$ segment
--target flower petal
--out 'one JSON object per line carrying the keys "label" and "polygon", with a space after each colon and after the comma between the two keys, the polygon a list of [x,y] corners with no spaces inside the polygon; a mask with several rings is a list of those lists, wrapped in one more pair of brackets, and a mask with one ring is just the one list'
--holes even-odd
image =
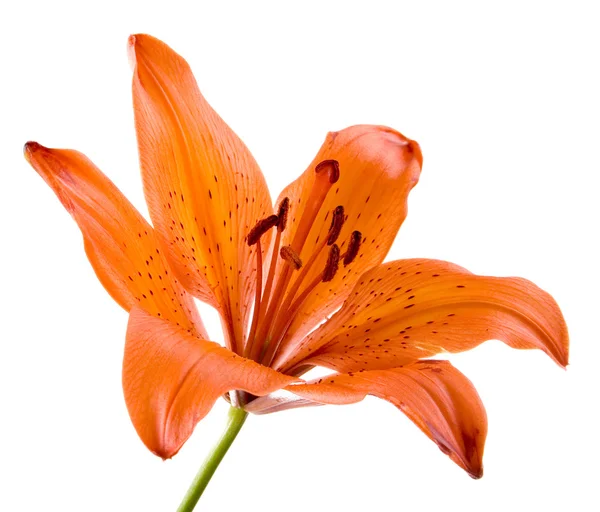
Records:
{"label": "flower petal", "polygon": [[524,349],[538,348],[545,352],[562,367],[567,366],[569,345],[567,329],[561,311],[552,297],[529,281],[521,278],[502,278],[477,276],[458,266],[444,261],[420,259],[394,261],[380,265],[364,275],[340,311],[289,354],[290,360],[281,366],[284,372],[297,365],[321,365],[341,371],[395,367],[442,352],[458,352],[468,350],[489,339],[498,339],[515,348]]}
{"label": "flower petal", "polygon": [[[315,179],[314,167],[322,160],[338,160],[340,173],[338,182],[333,185],[320,211],[303,247],[301,258],[306,261],[319,242],[325,238],[329,229],[331,211],[341,204],[345,209],[346,219],[338,239],[342,252],[346,249],[350,235],[356,229],[363,235],[361,249],[355,261],[346,267],[340,269],[331,282],[320,284],[316,290],[306,301],[288,331],[283,347],[301,338],[343,302],[360,276],[367,270],[383,261],[407,213],[407,199],[410,191],[418,181],[422,162],[421,152],[418,144],[390,128],[379,126],[359,125],[329,134],[317,155],[306,171],[295,181],[283,190],[279,198],[289,197],[291,206],[289,226],[284,233],[283,246],[291,243]],[[305,281],[309,283],[324,269],[328,251],[324,251]]]}
{"label": "flower petal", "polygon": [[123,386],[127,407],[132,421],[140,438],[151,451],[164,459],[169,458],[176,454],[191,434],[196,424],[208,413],[219,396],[230,390],[240,389],[258,396],[268,394],[297,380],[241,357],[215,343],[191,336],[187,332],[171,323],[151,316],[139,308],[134,308],[131,312],[128,326],[123,367]]}
{"label": "flower petal", "polygon": [[480,398],[472,383],[447,361],[420,361],[404,367],[329,376],[312,383],[290,385],[286,389],[306,400],[327,404],[347,404],[359,402],[368,394],[387,400],[400,409],[447,455],[474,478],[480,478],[483,473],[482,460],[487,430],[487,416]]}
{"label": "flower petal", "polygon": [[158,247],[153,229],[110,180],[84,155],[73,150],[53,149],[46,148],[33,141],[25,145],[24,152],[28,161],[54,191],[63,205],[76,221],[83,235],[86,253],[101,283],[116,302],[128,311],[136,304],[150,313],[167,319],[200,336],[207,336],[191,296],[185,291],[172,274]]}
{"label": "flower petal", "polygon": [[[164,240],[164,249],[181,283],[199,298],[218,308],[227,326],[236,332],[229,332],[233,346],[241,343],[253,296],[256,267],[252,249],[243,241],[257,220],[272,212],[272,202],[263,176],[256,162],[244,144],[215,112],[201,95],[187,62],[161,41],[146,35],[137,35],[130,38],[130,50],[134,61],[133,94],[137,135],[146,196],[153,224]],[[262,247],[268,247],[268,238]]]}

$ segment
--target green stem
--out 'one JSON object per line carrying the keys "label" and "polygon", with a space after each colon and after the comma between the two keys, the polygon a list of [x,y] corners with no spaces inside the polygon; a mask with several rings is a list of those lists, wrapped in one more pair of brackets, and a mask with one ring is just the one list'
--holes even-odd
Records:
{"label": "green stem", "polygon": [[228,414],[228,420],[226,429],[196,475],[177,511],[178,512],[189,512],[193,511],[202,494],[216,470],[222,460],[241,429],[246,419],[248,413],[241,409],[235,407],[231,407]]}

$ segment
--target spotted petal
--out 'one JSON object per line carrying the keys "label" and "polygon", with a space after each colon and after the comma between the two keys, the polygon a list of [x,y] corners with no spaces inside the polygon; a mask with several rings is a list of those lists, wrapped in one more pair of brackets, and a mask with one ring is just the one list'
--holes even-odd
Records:
{"label": "spotted petal", "polygon": [[[422,163],[421,151],[417,143],[390,128],[379,126],[359,125],[329,134],[312,163],[299,178],[283,190],[279,198],[289,197],[291,206],[289,226],[285,233],[284,246],[293,240],[315,179],[314,167],[321,161],[331,159],[339,161],[339,181],[333,185],[309,232],[301,252],[302,259],[306,261],[318,245],[327,235],[331,222],[331,213],[339,204],[345,208],[346,219],[338,239],[342,252],[346,249],[350,235],[355,229],[363,234],[361,249],[355,261],[347,267],[341,267],[331,282],[321,284],[305,302],[289,329],[289,333],[282,345],[282,349],[301,338],[343,302],[360,276],[367,270],[383,261],[407,213],[408,194],[418,180]],[[305,280],[310,283],[316,275],[322,271],[327,259],[327,250],[323,254]]]}
{"label": "spotted petal", "polygon": [[137,35],[130,38],[130,49],[134,61],[133,94],[136,127],[145,192],[153,224],[163,240],[166,253],[181,283],[199,298],[218,308],[225,324],[231,348],[241,347],[243,334],[250,310],[256,268],[251,248],[243,240],[257,220],[272,212],[271,200],[263,175],[248,149],[211,107],[201,94],[187,62],[161,41],[146,35]]}
{"label": "spotted petal", "polygon": [[558,306],[552,297],[529,281],[519,278],[502,278],[477,276],[458,266],[444,261],[421,259],[408,259],[385,263],[366,273],[357,284],[341,310],[319,329],[296,347],[282,367],[284,372],[302,365],[321,365],[340,371],[394,367],[443,352],[458,352],[468,350],[489,339],[499,339],[516,349],[541,349],[564,368],[568,362],[568,335],[565,322]]}
{"label": "spotted petal", "polygon": [[25,155],[28,161],[54,191],[61,202],[77,223],[83,235],[86,253],[100,281],[112,297],[127,311],[137,305],[154,315],[167,319],[200,336],[206,336],[204,328],[192,299],[174,277],[158,246],[154,230],[108,178],[84,155],[73,150],[53,149],[46,148],[34,142],[28,142],[25,147]]}
{"label": "spotted petal", "polygon": [[480,478],[483,473],[482,459],[487,431],[487,416],[479,395],[470,381],[447,361],[433,361],[420,361],[404,367],[329,376],[311,383],[290,385],[286,389],[303,399],[298,402],[289,402],[290,407],[307,405],[307,401],[320,404],[348,404],[361,401],[366,395],[372,395],[388,401],[405,413],[447,455],[474,478]]}
{"label": "spotted petal", "polygon": [[128,411],[138,434],[147,447],[155,454],[165,459],[174,456],[191,434],[196,424],[208,413],[219,396],[228,391],[238,389],[260,396],[273,392],[297,380],[237,355],[215,343],[192,336],[172,323],[149,315],[138,307],[131,311],[128,327],[123,366],[123,387]]}

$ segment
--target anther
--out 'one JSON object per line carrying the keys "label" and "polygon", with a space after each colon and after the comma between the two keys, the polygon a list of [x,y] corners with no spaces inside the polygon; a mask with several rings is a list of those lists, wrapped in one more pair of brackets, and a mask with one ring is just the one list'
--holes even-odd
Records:
{"label": "anther", "polygon": [[339,164],[337,160],[325,160],[317,164],[315,168],[315,173],[319,174],[327,172],[329,176],[329,182],[332,184],[337,182],[339,178],[340,173],[339,168]]}
{"label": "anther", "polygon": [[361,232],[357,231],[353,231],[350,237],[349,243],[343,262],[344,266],[349,265],[356,257],[360,248],[362,237]]}
{"label": "anther", "polygon": [[338,244],[333,244],[331,247],[326,265],[323,274],[322,282],[327,282],[331,281],[334,277],[337,271],[339,266],[340,250]]}
{"label": "anther", "polygon": [[291,265],[295,270],[301,269],[302,265],[302,261],[299,255],[289,246],[283,246],[280,250],[280,254],[281,258]]}
{"label": "anther", "polygon": [[337,240],[341,231],[343,224],[345,220],[344,207],[340,205],[336,207],[333,211],[331,224],[328,235],[327,241],[327,245],[333,245]]}
{"label": "anther", "polygon": [[247,242],[249,246],[255,245],[264,233],[265,233],[270,229],[278,224],[279,219],[277,215],[272,215],[258,221],[254,227],[252,228],[247,236]]}
{"label": "anther", "polygon": [[278,219],[279,219],[277,227],[280,232],[284,231],[286,226],[288,217],[290,201],[288,197],[286,197],[279,203],[278,215]]}

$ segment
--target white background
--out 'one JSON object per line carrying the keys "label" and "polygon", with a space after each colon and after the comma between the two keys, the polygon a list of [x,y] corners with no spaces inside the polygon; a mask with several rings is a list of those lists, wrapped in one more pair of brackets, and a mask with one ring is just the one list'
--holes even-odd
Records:
{"label": "white background", "polygon": [[411,195],[408,218],[389,257],[430,257],[450,260],[481,274],[525,276],[553,294],[563,309],[572,337],[571,365],[565,373],[541,353],[513,351],[496,341],[450,359],[475,383],[487,407],[490,423],[483,480],[473,482],[391,405],[372,398],[353,406],[312,408],[250,418],[203,497],[201,510],[332,510],[591,511],[599,509],[598,331],[598,220],[600,105],[598,16],[591,2],[306,2],[121,2],[5,2],[0,9],[0,194],[2,251],[0,395],[0,510],[173,511],[225,421],[226,407],[221,400],[177,456],[165,464],[148,452],[137,437],[127,415],[119,384],[126,315],[104,292],[85,258],[78,230],[49,189],[22,158],[22,144],[31,138],[47,146],[76,148],[88,154],[144,212],[132,116],[126,42],[129,33],[148,32],[164,40],[188,59],[207,98],[250,147],[266,174],[273,196],[308,165],[327,132],[357,123],[388,124],[421,143],[425,161],[421,182]]}

